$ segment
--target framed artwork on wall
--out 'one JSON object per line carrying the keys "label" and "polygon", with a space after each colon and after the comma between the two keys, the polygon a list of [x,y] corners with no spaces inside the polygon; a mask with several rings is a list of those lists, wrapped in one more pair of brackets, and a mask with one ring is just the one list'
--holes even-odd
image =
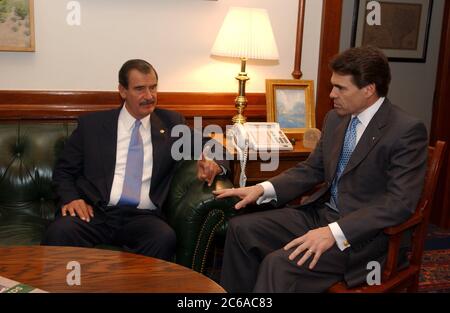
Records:
{"label": "framed artwork on wall", "polygon": [[[433,0],[381,0],[377,1],[363,0],[357,0],[355,3],[355,15],[353,29],[352,45],[358,47],[358,46],[371,45],[382,49],[390,61],[397,62],[425,62],[432,9]],[[367,19],[369,15],[375,13],[373,3],[380,6],[379,16],[380,18],[380,25],[369,25]]]}
{"label": "framed artwork on wall", "polygon": [[33,0],[0,0],[0,51],[35,51],[34,20],[34,5]]}
{"label": "framed artwork on wall", "polygon": [[280,124],[280,128],[284,131],[289,138],[301,139],[305,131],[309,128],[315,128],[315,123],[314,84],[312,80],[298,80],[294,79],[284,80],[278,80],[266,79],[266,86],[267,122],[276,122]]}

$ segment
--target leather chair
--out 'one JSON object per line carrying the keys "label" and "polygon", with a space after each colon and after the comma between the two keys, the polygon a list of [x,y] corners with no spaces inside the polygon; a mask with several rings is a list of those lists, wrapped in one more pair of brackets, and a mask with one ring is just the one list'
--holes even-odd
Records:
{"label": "leather chair", "polygon": [[[429,222],[430,213],[433,203],[433,198],[436,188],[443,159],[445,147],[445,142],[441,141],[437,141],[435,147],[429,147],[428,152],[428,162],[424,188],[419,202],[413,215],[406,221],[399,225],[384,229],[384,233],[389,236],[388,254],[382,275],[381,285],[365,285],[352,288],[348,288],[344,282],[340,282],[332,286],[328,291],[331,293],[376,293],[398,291],[404,290],[406,288],[408,292],[417,292],[425,239]],[[400,242],[403,234],[412,231],[411,251],[408,255],[409,262],[406,267],[398,267],[399,253]]]}
{"label": "leather chair", "polygon": [[[75,128],[76,124],[69,122],[55,122],[29,121],[9,122],[5,121],[0,123],[0,245],[38,245],[47,226],[54,217],[56,197],[51,187],[52,172],[54,164],[63,148],[65,140]],[[184,161],[178,163],[170,189],[169,197],[163,210],[167,216],[170,225],[175,229],[177,236],[177,243],[176,262],[204,273],[206,267],[205,263],[215,233],[227,227],[223,224],[229,219],[225,214],[236,203],[231,199],[217,200],[212,194],[212,190],[232,187],[232,183],[227,178],[221,177],[217,178],[211,188],[196,178],[196,161]]]}

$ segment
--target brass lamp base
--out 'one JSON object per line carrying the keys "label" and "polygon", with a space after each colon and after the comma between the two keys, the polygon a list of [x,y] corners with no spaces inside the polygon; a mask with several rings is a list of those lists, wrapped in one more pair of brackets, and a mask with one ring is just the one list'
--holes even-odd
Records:
{"label": "brass lamp base", "polygon": [[233,123],[238,123],[243,124],[246,122],[246,118],[243,114],[243,112],[247,105],[247,99],[244,94],[243,96],[240,96],[236,97],[235,101],[235,105],[238,112],[239,113],[232,118]]}
{"label": "brass lamp base", "polygon": [[245,108],[246,108],[248,101],[245,95],[245,84],[248,79],[249,81],[249,76],[248,78],[246,71],[245,73],[246,62],[247,58],[241,58],[241,71],[236,78],[239,82],[239,95],[236,97],[235,102],[235,106],[237,110],[238,114],[233,117],[232,119],[233,123],[238,123],[243,124],[246,122],[246,118],[243,114]]}
{"label": "brass lamp base", "polygon": [[246,123],[246,117],[241,114],[239,114],[235,115],[232,119],[232,121],[235,125],[237,123],[242,124]]}

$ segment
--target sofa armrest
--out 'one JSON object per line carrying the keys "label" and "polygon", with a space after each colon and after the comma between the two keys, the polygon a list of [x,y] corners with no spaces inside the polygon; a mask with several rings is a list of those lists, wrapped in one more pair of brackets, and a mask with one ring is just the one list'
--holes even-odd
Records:
{"label": "sofa armrest", "polygon": [[230,217],[234,215],[234,205],[239,200],[235,198],[221,199],[216,199],[212,193],[213,190],[217,190],[234,187],[228,177],[218,176],[210,188],[205,182],[198,180],[196,176],[196,161],[183,161],[178,164],[172,182],[167,202],[164,208],[164,212],[168,219],[169,224],[174,228],[177,236],[177,243],[176,262],[199,272],[204,272],[206,259],[215,235],[217,231],[224,227]]}

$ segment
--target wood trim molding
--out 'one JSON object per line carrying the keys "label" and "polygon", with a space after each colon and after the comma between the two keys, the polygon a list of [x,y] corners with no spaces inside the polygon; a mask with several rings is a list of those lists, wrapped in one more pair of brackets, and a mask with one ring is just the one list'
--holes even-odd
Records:
{"label": "wood trim molding", "polygon": [[341,19],[343,3],[342,0],[324,0],[323,3],[322,20],[320,46],[319,63],[317,89],[316,114],[316,122],[317,128],[321,129],[322,127],[323,120],[327,112],[333,108],[333,104],[329,97],[329,94],[331,90],[330,78],[332,73],[328,66],[330,59],[339,52],[341,25]]}
{"label": "wood trim molding", "polygon": [[299,7],[297,24],[296,45],[295,54],[294,69],[292,73],[292,75],[295,79],[299,79],[301,78],[303,74],[301,70],[303,40],[304,24],[305,8],[306,0],[299,0]]}
{"label": "wood trim molding", "polygon": [[450,108],[449,104],[450,94],[450,89],[447,87],[450,80],[450,1],[446,1],[444,9],[444,13],[441,38],[441,44],[434,102],[433,105],[433,112],[430,139],[430,144],[434,145],[437,140],[442,140],[447,142],[447,150],[444,156],[444,162],[441,171],[441,175],[438,184],[438,188],[435,197],[431,214],[431,222],[441,227],[449,229],[450,227],[450,133],[450,126],[447,119],[450,115]]}
{"label": "wood trim molding", "polygon": [[[0,90],[0,120],[35,119],[40,120],[44,119],[51,120],[69,120],[76,119],[80,114],[116,108],[120,106],[121,100],[118,92],[108,91],[35,91],[13,90]],[[236,113],[234,102],[236,95],[231,93],[198,93],[176,92],[159,92],[158,97],[158,106],[180,112],[191,122],[195,116],[202,116],[205,124],[217,124],[223,126],[231,123],[231,119]],[[264,93],[248,93],[248,104],[244,114],[252,121],[266,121],[266,101]]]}

